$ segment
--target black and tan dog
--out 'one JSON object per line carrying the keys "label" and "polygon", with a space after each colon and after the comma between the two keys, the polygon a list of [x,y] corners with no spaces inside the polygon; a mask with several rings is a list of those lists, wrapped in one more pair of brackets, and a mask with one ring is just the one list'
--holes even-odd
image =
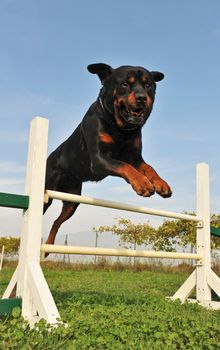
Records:
{"label": "black and tan dog", "polygon": [[[103,86],[96,102],[92,104],[82,121],[70,137],[55,150],[48,158],[46,176],[46,189],[60,191],[75,194],[81,194],[82,183],[86,181],[99,181],[110,175],[124,178],[132,187],[137,194],[145,197],[149,197],[156,192],[163,197],[170,197],[172,193],[168,184],[162,180],[152,167],[144,162],[141,153],[142,149],[141,130],[151,113],[155,97],[156,83],[165,77],[161,72],[151,72],[141,67],[124,66],[114,69],[108,65],[100,63],[88,65],[88,71],[99,76]],[[79,204],[63,202],[62,212],[53,225],[46,243],[53,244],[58,230],[62,223],[72,216]],[[44,213],[50,205],[52,200],[44,206]]]}

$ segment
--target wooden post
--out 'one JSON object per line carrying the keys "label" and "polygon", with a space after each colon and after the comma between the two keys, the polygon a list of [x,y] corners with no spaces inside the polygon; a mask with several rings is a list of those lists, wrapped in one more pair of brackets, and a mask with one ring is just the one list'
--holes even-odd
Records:
{"label": "wooden post", "polygon": [[211,301],[211,289],[207,282],[207,272],[211,267],[211,262],[210,231],[210,201],[209,178],[209,169],[208,165],[204,163],[197,164],[197,215],[202,218],[202,228],[198,223],[197,230],[197,253],[203,256],[202,264],[199,262],[197,262],[196,273],[196,290],[197,300],[202,303],[207,301]]}
{"label": "wooden post", "polygon": [[0,266],[0,270],[2,270],[4,255],[4,246],[3,244],[1,253]]}
{"label": "wooden post", "polygon": [[60,318],[54,301],[40,266],[40,252],[42,231],[43,209],[44,199],[45,177],[47,150],[48,130],[49,120],[39,117],[32,119],[30,131],[27,167],[25,190],[25,194],[29,196],[29,204],[28,209],[23,211],[23,218],[21,239],[18,266],[2,298],[9,298],[13,293],[16,286],[16,296],[22,299],[22,314],[29,322],[31,326],[40,319],[43,318],[49,323],[53,325],[58,323],[57,318]]}

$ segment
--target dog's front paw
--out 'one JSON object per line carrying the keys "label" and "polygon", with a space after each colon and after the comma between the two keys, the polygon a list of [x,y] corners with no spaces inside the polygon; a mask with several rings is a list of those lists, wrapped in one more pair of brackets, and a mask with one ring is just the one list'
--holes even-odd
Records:
{"label": "dog's front paw", "polygon": [[155,189],[151,182],[145,177],[145,176],[141,175],[137,177],[131,182],[131,185],[137,194],[144,197],[149,197],[155,193]]}
{"label": "dog's front paw", "polygon": [[163,179],[159,178],[152,180],[152,183],[155,189],[156,193],[157,193],[164,198],[168,198],[171,197],[172,193],[172,191],[170,187]]}

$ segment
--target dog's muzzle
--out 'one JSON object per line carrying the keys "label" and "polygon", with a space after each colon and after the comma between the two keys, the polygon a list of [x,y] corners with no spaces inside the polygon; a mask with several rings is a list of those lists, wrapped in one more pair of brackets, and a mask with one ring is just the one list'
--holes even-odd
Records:
{"label": "dog's muzzle", "polygon": [[124,120],[126,122],[135,125],[142,125],[147,119],[150,113],[151,112],[147,111],[146,107],[142,107],[132,108],[127,106],[123,104],[121,104],[119,110],[119,112],[121,116]]}

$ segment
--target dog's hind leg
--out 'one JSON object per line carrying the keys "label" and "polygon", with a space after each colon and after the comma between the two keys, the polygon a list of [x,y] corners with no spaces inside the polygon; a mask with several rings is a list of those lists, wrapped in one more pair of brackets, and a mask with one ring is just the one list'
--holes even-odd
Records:
{"label": "dog's hind leg", "polygon": [[79,204],[77,203],[63,202],[63,205],[61,213],[57,219],[54,222],[52,226],[51,230],[47,239],[46,244],[54,244],[55,238],[58,231],[61,225],[73,215],[77,208]]}
{"label": "dog's hind leg", "polygon": [[[73,215],[77,208],[79,204],[80,203],[74,203],[63,201],[63,205],[62,210],[59,216],[54,222],[52,226],[51,230],[47,239],[46,244],[54,244],[54,243],[56,236],[57,233],[61,225]],[[80,185],[74,188],[67,188],[69,189],[64,192],[75,194],[76,194],[80,195],[81,193],[82,184],[80,184]]]}

